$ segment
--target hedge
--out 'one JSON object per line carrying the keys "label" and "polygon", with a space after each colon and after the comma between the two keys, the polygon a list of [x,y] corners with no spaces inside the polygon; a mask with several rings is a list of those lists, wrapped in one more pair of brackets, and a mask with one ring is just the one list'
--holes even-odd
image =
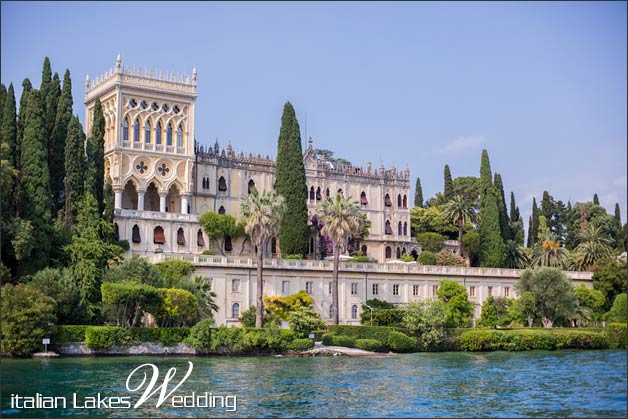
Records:
{"label": "hedge", "polygon": [[355,339],[355,347],[363,350],[377,352],[381,352],[385,351],[385,345],[379,341],[374,339]]}
{"label": "hedge", "polygon": [[605,335],[597,331],[570,329],[519,329],[507,330],[475,329],[465,331],[459,336],[457,344],[458,348],[464,351],[487,351],[502,350],[515,351],[534,350],[577,349],[603,349],[609,346]]}
{"label": "hedge", "polygon": [[190,329],[186,328],[127,328],[112,326],[87,326],[85,332],[85,342],[87,347],[94,348],[105,349],[115,345],[119,345],[138,344],[144,342],[158,342],[166,345],[170,345],[184,341],[190,333]]}
{"label": "hedge", "polygon": [[401,332],[407,334],[409,333],[407,329],[391,327],[377,326],[363,326],[341,325],[328,325],[329,334],[347,336],[356,339],[374,339],[384,343],[387,341],[388,337],[391,332]]}
{"label": "hedge", "polygon": [[306,351],[314,347],[314,343],[311,339],[307,338],[298,338],[300,339],[295,339],[287,345],[288,349],[293,351],[298,352]]}
{"label": "hedge", "polygon": [[51,343],[80,342],[84,342],[85,338],[86,330],[89,326],[83,325],[61,325],[56,327],[51,337]]}
{"label": "hedge", "polygon": [[605,333],[607,340],[609,348],[618,349],[628,349],[627,334],[627,323],[609,323],[606,327]]}

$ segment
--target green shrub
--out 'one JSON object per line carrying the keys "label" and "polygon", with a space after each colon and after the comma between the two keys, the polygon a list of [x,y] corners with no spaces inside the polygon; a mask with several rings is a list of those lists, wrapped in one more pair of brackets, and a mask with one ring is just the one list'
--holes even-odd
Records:
{"label": "green shrub", "polygon": [[232,327],[220,326],[219,328],[214,330],[212,334],[211,349],[215,351],[224,352],[230,352],[242,350],[243,346],[243,341],[244,329],[236,327]]}
{"label": "green shrub", "polygon": [[503,349],[504,337],[502,332],[490,330],[470,330],[463,333],[460,337],[460,346],[463,351],[486,351]]}
{"label": "green shrub", "polygon": [[306,351],[314,347],[314,343],[311,339],[307,338],[297,338],[299,339],[295,339],[287,345],[288,349],[293,351],[298,352]]}
{"label": "green shrub", "polygon": [[475,329],[463,331],[458,338],[459,349],[466,351],[489,351],[500,350],[517,351],[534,350],[577,349],[602,349],[608,347],[607,339],[602,333],[590,330],[568,329],[525,329],[499,330]]}
{"label": "green shrub", "polygon": [[417,262],[423,265],[436,265],[436,256],[433,252],[427,251],[422,251],[419,255],[417,259]]}
{"label": "green shrub", "polygon": [[330,346],[334,345],[333,344],[333,335],[329,333],[326,333],[322,335],[322,341],[323,345]]}
{"label": "green shrub", "polygon": [[361,323],[365,325],[374,326],[400,326],[402,323],[405,310],[399,309],[377,309],[372,311],[364,306],[361,315]]}
{"label": "green shrub", "polygon": [[307,338],[310,332],[326,327],[326,323],[322,319],[319,313],[308,307],[301,306],[291,313],[289,317],[289,321],[290,327],[296,338]]}
{"label": "green shrub", "polygon": [[214,319],[208,319],[199,322],[193,326],[190,330],[189,335],[184,341],[189,344],[198,350],[201,349],[207,349],[211,347],[212,337],[212,327],[214,324]]}
{"label": "green shrub", "polygon": [[301,254],[288,254],[281,257],[284,259],[289,259],[302,260],[304,256]]}
{"label": "green shrub", "polygon": [[375,262],[374,259],[368,256],[362,255],[358,256],[355,256],[351,258],[348,262],[363,263],[373,263]]}
{"label": "green shrub", "polygon": [[261,351],[269,349],[268,334],[264,329],[249,329],[251,330],[246,330],[242,336],[242,350],[247,351]]}
{"label": "green shrub", "polygon": [[605,333],[609,347],[615,349],[628,349],[627,336],[627,323],[609,323],[606,327]]}
{"label": "green shrub", "polygon": [[381,352],[385,350],[385,347],[383,343],[375,339],[356,339],[355,343],[355,347],[363,350],[377,352]]}
{"label": "green shrub", "polygon": [[336,335],[332,337],[332,345],[335,346],[339,346],[343,347],[354,348],[355,346],[355,339],[347,336],[340,336]]}
{"label": "green shrub", "polygon": [[397,352],[415,352],[418,348],[417,340],[400,332],[393,331],[389,333],[386,343],[388,347]]}
{"label": "green shrub", "polygon": [[413,257],[409,254],[403,254],[400,260],[404,262],[413,262],[415,261]]}
{"label": "green shrub", "polygon": [[612,306],[610,310],[606,315],[607,321],[614,322],[620,322],[624,323],[628,321],[628,309],[627,294],[623,293],[617,295],[614,300]]}
{"label": "green shrub", "polygon": [[120,240],[115,242],[115,244],[121,248],[126,252],[126,251],[130,250],[130,245],[128,240]]}
{"label": "green shrub", "polygon": [[438,252],[443,248],[444,242],[444,237],[440,234],[432,232],[425,232],[417,235],[417,240],[421,247],[421,251],[428,251],[434,253]]}
{"label": "green shrub", "polygon": [[56,329],[51,338],[52,343],[77,342],[84,342],[86,330],[89,326],[81,325],[64,325],[60,326],[57,326]]}
{"label": "green shrub", "polygon": [[37,289],[29,286],[7,284],[2,287],[0,328],[2,332],[1,351],[16,356],[27,356],[36,351],[43,349],[42,338],[49,336],[53,329],[53,325],[56,320],[55,311],[55,303],[53,299],[45,295]]}
{"label": "green shrub", "polygon": [[207,250],[209,249],[205,250],[200,254],[205,255],[214,255],[214,254],[213,250]]}
{"label": "green shrub", "polygon": [[394,331],[405,333],[408,329],[399,328],[376,326],[363,326],[341,325],[328,325],[328,329],[331,334],[347,336],[357,339],[375,339],[385,344],[390,333]]}

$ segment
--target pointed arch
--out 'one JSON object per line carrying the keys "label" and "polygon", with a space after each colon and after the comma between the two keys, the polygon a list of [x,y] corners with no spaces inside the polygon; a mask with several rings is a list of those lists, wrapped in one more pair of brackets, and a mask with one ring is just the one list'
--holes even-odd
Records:
{"label": "pointed arch", "polygon": [[392,250],[390,246],[386,246],[385,251],[385,257],[386,259],[390,259],[392,256]]}
{"label": "pointed arch", "polygon": [[128,141],[129,139],[129,118],[127,117],[125,117],[122,126],[122,140],[124,141]]}
{"label": "pointed arch", "polygon": [[151,143],[151,124],[150,119],[147,118],[145,124],[145,130],[144,137],[146,145]]}
{"label": "pointed arch", "polygon": [[403,235],[406,236],[408,235],[408,223],[406,222],[404,222],[403,229]]}
{"label": "pointed arch", "polygon": [[249,194],[253,193],[256,189],[255,185],[255,181],[252,179],[250,179],[248,183],[248,194]]}
{"label": "pointed arch", "polygon": [[403,226],[401,221],[399,221],[398,226],[398,235],[402,235],[403,231]]}
{"label": "pointed arch", "polygon": [[133,141],[135,142],[139,142],[140,140],[140,122],[139,118],[136,118],[135,121],[133,129]]}
{"label": "pointed arch", "polygon": [[391,224],[389,220],[387,220],[385,224],[385,234],[388,235],[392,235],[393,233],[391,226]]}
{"label": "pointed arch", "polygon": [[160,145],[161,145],[162,141],[162,122],[160,121],[158,121],[156,125],[156,129],[155,144]]}
{"label": "pointed arch", "polygon": [[179,123],[177,130],[177,147],[183,147],[183,123]]}
{"label": "pointed arch", "polygon": [[402,208],[402,199],[401,194],[398,194],[397,201],[397,206],[398,208]]}
{"label": "pointed arch", "polygon": [[218,181],[218,190],[221,192],[226,192],[227,190],[227,184],[225,179],[224,176],[221,176]]}
{"label": "pointed arch", "polygon": [[392,205],[391,199],[389,194],[387,193],[384,200],[385,202],[385,206],[387,207],[391,207]]}
{"label": "pointed arch", "polygon": [[408,208],[407,197],[408,196],[404,194],[403,197],[403,209]]}
{"label": "pointed arch", "polygon": [[368,205],[368,201],[367,196],[364,190],[363,192],[362,190],[360,198],[361,204],[362,205]]}
{"label": "pointed arch", "polygon": [[218,214],[224,215],[226,212],[225,207],[221,205],[218,210]]}
{"label": "pointed arch", "polygon": [[172,130],[173,132],[172,122],[170,122],[167,124],[166,137],[166,145],[168,146],[172,146]]}

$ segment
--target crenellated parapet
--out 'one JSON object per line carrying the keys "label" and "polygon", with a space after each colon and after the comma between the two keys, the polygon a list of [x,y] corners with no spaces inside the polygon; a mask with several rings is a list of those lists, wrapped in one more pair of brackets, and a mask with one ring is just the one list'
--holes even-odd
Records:
{"label": "crenellated parapet", "polygon": [[263,156],[259,154],[256,156],[251,153],[246,154],[243,152],[238,153],[234,151],[230,143],[226,148],[221,149],[217,140],[213,147],[207,147],[200,145],[196,147],[196,154],[197,162],[201,164],[216,164],[222,167],[249,169],[255,169],[267,171],[274,170],[275,162],[269,155]]}

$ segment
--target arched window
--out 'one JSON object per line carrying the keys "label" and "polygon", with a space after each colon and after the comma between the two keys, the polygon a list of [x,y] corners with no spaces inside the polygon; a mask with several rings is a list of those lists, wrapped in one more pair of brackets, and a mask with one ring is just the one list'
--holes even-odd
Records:
{"label": "arched window", "polygon": [[218,212],[218,214],[223,214],[223,216],[226,212],[225,208],[223,207],[225,206],[220,206]]}
{"label": "arched window", "polygon": [[351,309],[351,318],[353,319],[357,319],[358,317],[358,306],[354,304]]}
{"label": "arched window", "polygon": [[339,188],[337,192],[339,194],[344,197],[344,194],[342,188]]}
{"label": "arched window", "polygon": [[325,192],[327,198],[331,197],[330,196],[330,191],[328,187],[326,190],[326,194]]}
{"label": "arched window", "polygon": [[156,144],[161,144],[162,134],[162,126],[161,121],[159,121],[156,128],[156,138],[155,140]]}
{"label": "arched window", "polygon": [[218,188],[219,191],[223,192],[227,191],[227,186],[225,178],[222,175],[219,179],[219,183]]}
{"label": "arched window", "polygon": [[334,316],[334,314],[333,305],[330,305],[329,310],[329,318],[333,318]]}
{"label": "arched window", "polygon": [[167,128],[166,137],[166,144],[167,146],[171,146],[172,144],[172,124],[168,124]]}
{"label": "arched window", "polygon": [[309,242],[309,254],[313,254],[315,253],[314,242],[314,238],[312,237],[310,237]]}
{"label": "arched window", "polygon": [[408,234],[407,228],[408,226],[407,222],[404,222],[403,229],[403,235],[405,236],[409,235]]}
{"label": "arched window", "polygon": [[322,197],[321,196],[321,191],[320,187],[317,187],[316,194],[316,200],[319,201],[320,201]]}
{"label": "arched window", "polygon": [[394,234],[393,233],[391,226],[391,224],[389,220],[387,220],[385,224],[385,234],[390,235]]}
{"label": "arched window", "polygon": [[361,250],[364,256],[368,255],[367,254],[367,251],[368,249],[366,245],[362,245],[361,248]]}
{"label": "arched window", "polygon": [[179,228],[177,232],[177,244],[181,246],[185,246],[186,242],[185,239],[184,232],[183,228]]}
{"label": "arched window", "polygon": [[129,135],[129,127],[128,118],[125,118],[123,122],[123,141],[128,141]]}
{"label": "arched window", "polygon": [[197,244],[199,247],[203,247],[205,246],[204,239],[202,231],[202,229],[199,229],[197,233]]}
{"label": "arched window", "polygon": [[132,242],[135,243],[140,243],[141,241],[140,232],[139,228],[137,224],[135,224],[132,229]]}
{"label": "arched window", "polygon": [[389,259],[392,257],[392,250],[390,246],[387,246],[385,249],[385,256],[388,260]]}
{"label": "arched window", "polygon": [[151,142],[151,126],[150,121],[147,120],[145,126],[145,143],[147,143],[147,144]]}
{"label": "arched window", "polygon": [[277,251],[277,242],[275,237],[274,236],[271,240],[271,253],[272,255],[276,255]]}
{"label": "arched window", "polygon": [[396,258],[399,259],[401,258],[401,249],[398,247],[397,246],[396,253]]}
{"label": "arched window", "polygon": [[398,208],[401,208],[402,206],[402,198],[400,194],[398,196],[397,204]]}
{"label": "arched window", "polygon": [[403,227],[401,221],[398,224],[398,235],[402,235],[403,231]]}
{"label": "arched window", "polygon": [[138,142],[140,141],[139,136],[140,136],[139,131],[140,133],[140,126],[139,119],[140,118],[136,119],[134,126],[134,141]]}
{"label": "arched window", "polygon": [[256,189],[254,180],[252,178],[248,183],[248,194],[254,193],[252,192],[256,190]]}
{"label": "arched window", "polygon": [[402,250],[402,256],[406,254],[407,252],[405,247],[403,247]]}
{"label": "arched window", "polygon": [[361,205],[368,205],[368,202],[366,194],[363,190],[361,193],[360,202],[361,200]]}
{"label": "arched window", "polygon": [[177,147],[182,147],[183,145],[183,140],[182,135],[183,131],[181,123],[178,127],[177,132]]}
{"label": "arched window", "polygon": [[407,195],[404,194],[403,199],[403,208],[407,208]]}
{"label": "arched window", "polygon": [[310,189],[309,194],[309,200],[311,201],[315,200],[315,191],[313,185]]}
{"label": "arched window", "polygon": [[237,318],[239,317],[240,307],[238,303],[233,303],[232,306],[232,318]]}
{"label": "arched window", "polygon": [[385,196],[385,206],[387,207],[391,207],[392,205],[391,198],[390,200],[390,196],[391,195],[387,194]]}
{"label": "arched window", "polygon": [[158,226],[154,228],[154,243],[157,244],[164,244],[165,242],[165,237],[163,228],[160,226]]}
{"label": "arched window", "polygon": [[233,248],[231,238],[229,235],[225,235],[224,238],[224,250],[228,252],[232,251]]}

